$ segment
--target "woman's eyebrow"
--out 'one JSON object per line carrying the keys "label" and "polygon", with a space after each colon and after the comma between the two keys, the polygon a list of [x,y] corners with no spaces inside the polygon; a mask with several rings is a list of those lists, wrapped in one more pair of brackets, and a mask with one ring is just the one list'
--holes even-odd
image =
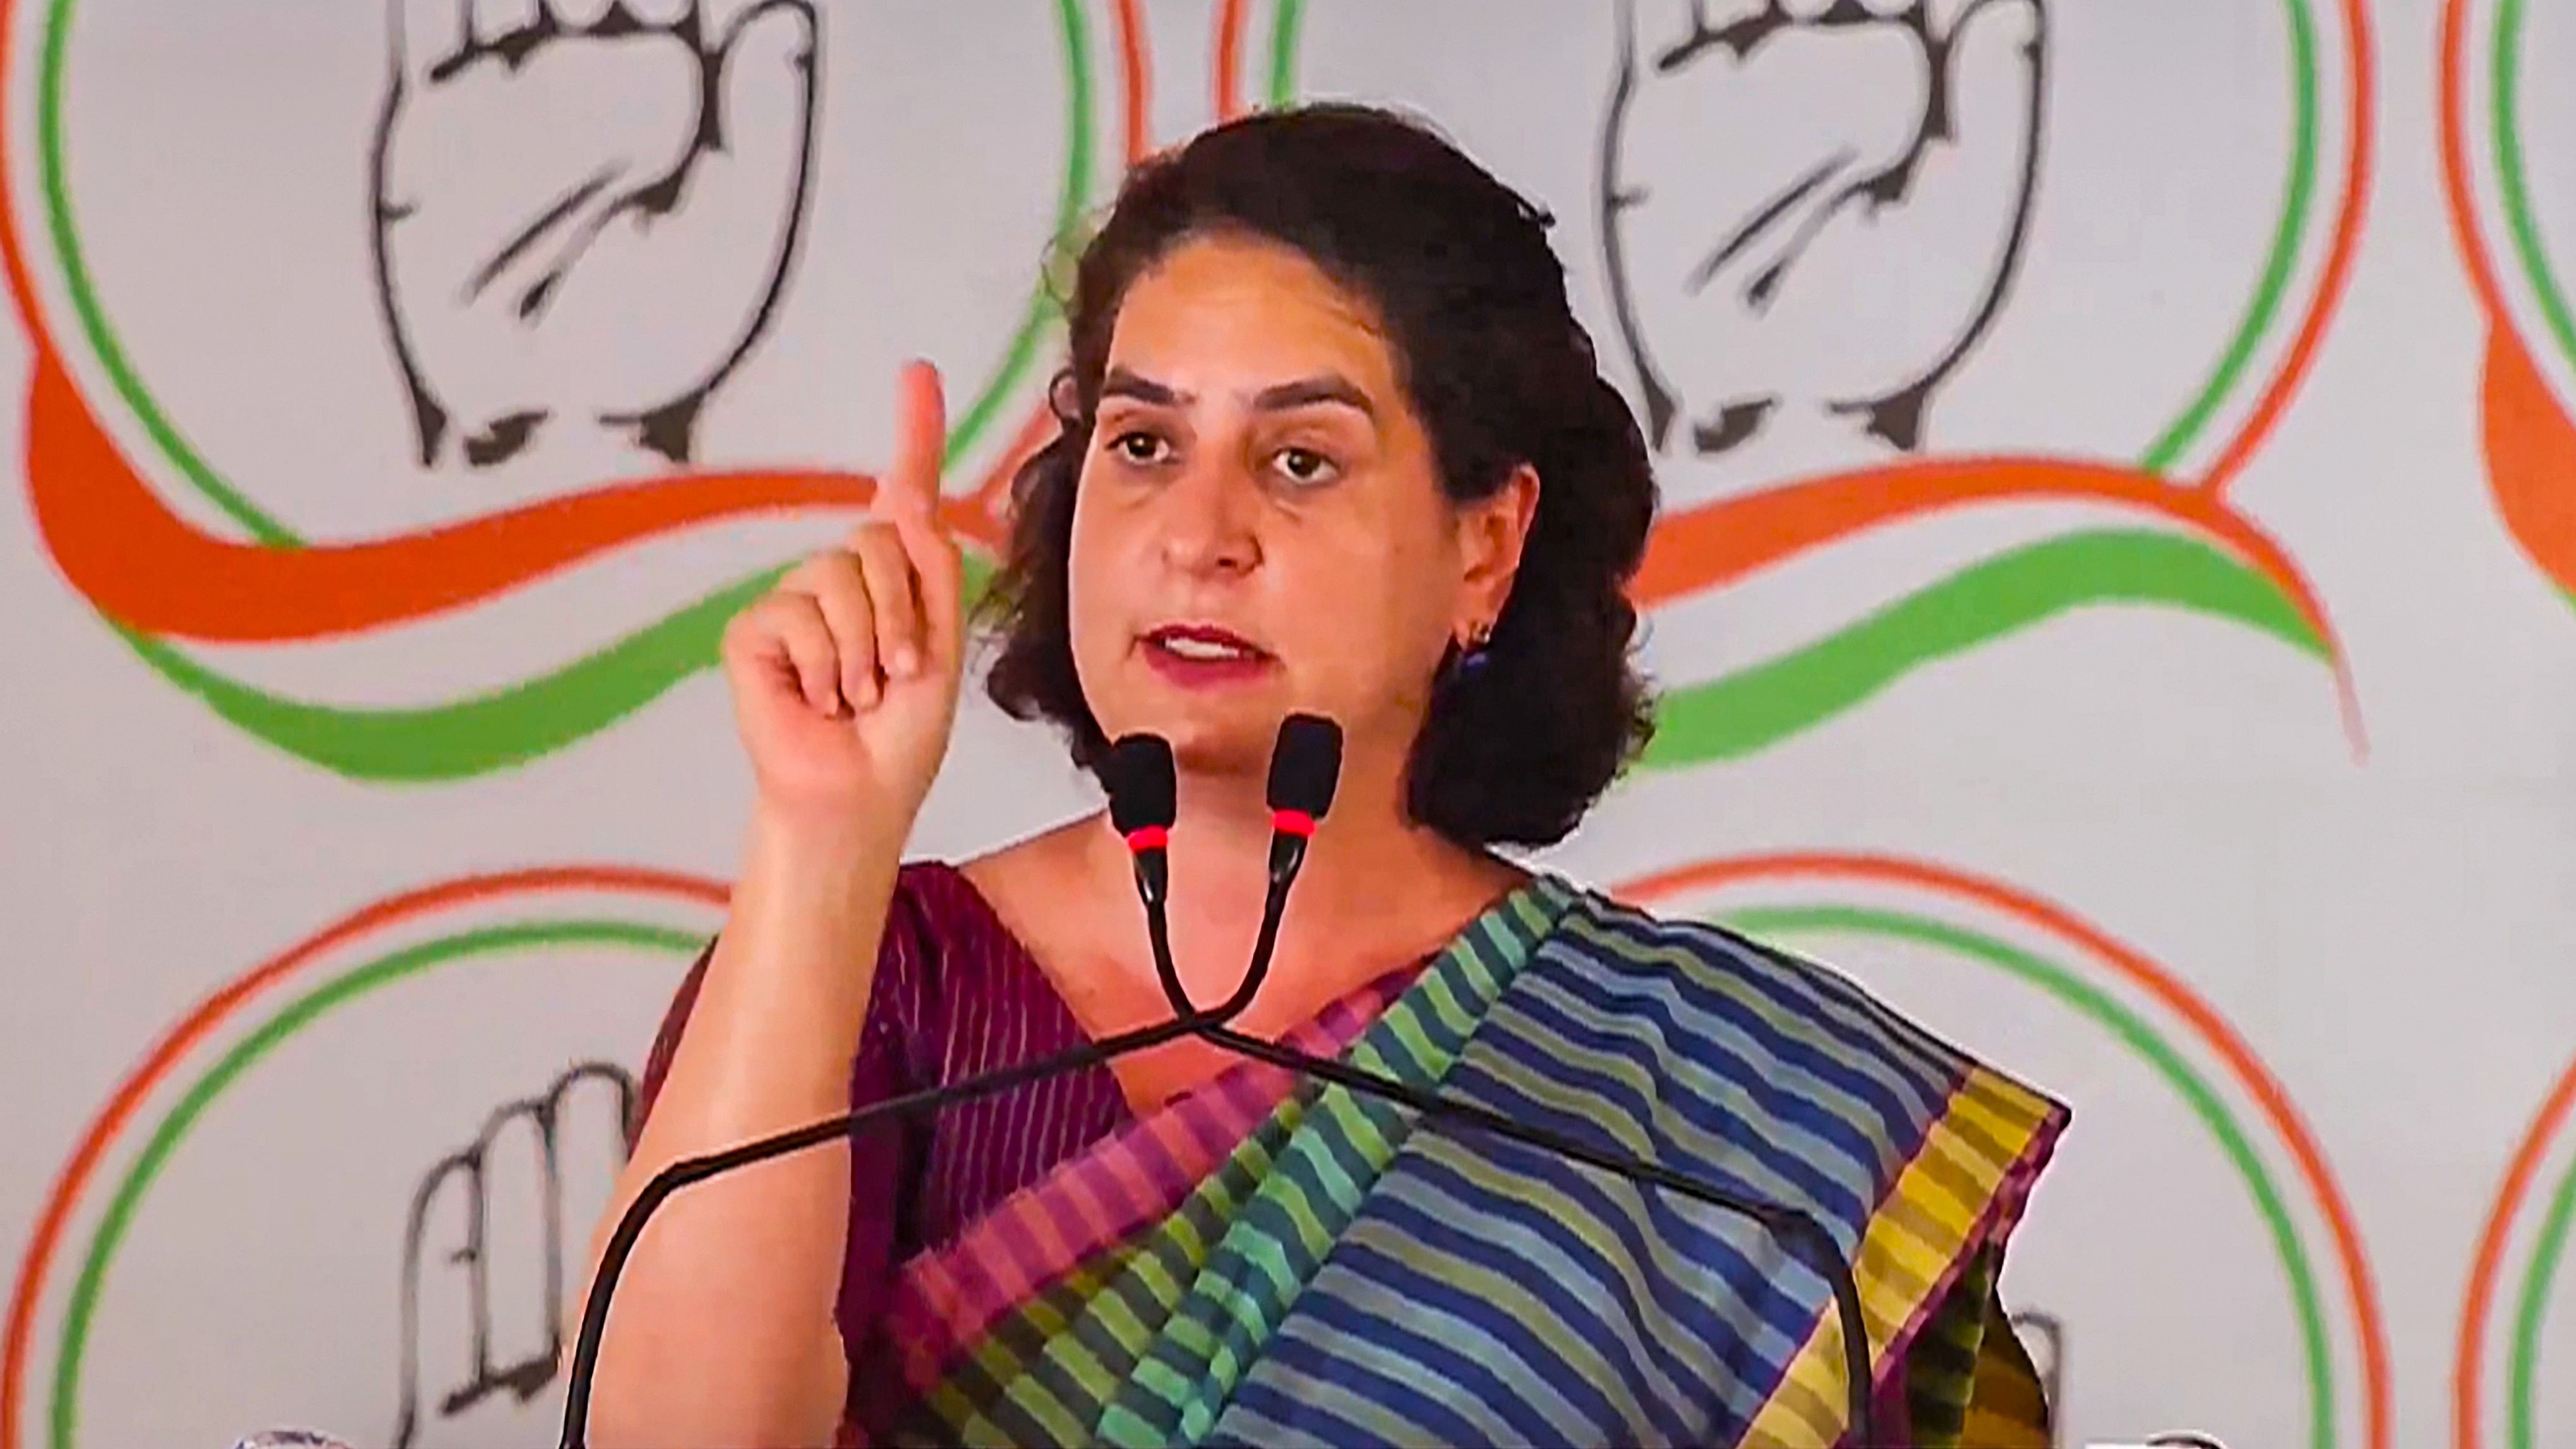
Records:
{"label": "woman's eyebrow", "polygon": [[[1257,411],[1274,412],[1321,404],[1335,404],[1349,407],[1375,420],[1375,408],[1361,389],[1341,375],[1327,373],[1266,387],[1252,398]],[[1194,396],[1120,366],[1110,368],[1103,377],[1101,396],[1127,398],[1154,406],[1186,406],[1196,400]]]}
{"label": "woman's eyebrow", "polygon": [[1104,376],[1101,391],[1101,397],[1125,397],[1156,406],[1177,406],[1195,400],[1189,395],[1175,390],[1164,384],[1143,377],[1122,366],[1110,368]]}
{"label": "woman's eyebrow", "polygon": [[1266,388],[1256,395],[1253,406],[1260,411],[1281,411],[1324,403],[1338,404],[1352,408],[1374,420],[1376,411],[1366,395],[1354,384],[1337,374],[1323,374]]}

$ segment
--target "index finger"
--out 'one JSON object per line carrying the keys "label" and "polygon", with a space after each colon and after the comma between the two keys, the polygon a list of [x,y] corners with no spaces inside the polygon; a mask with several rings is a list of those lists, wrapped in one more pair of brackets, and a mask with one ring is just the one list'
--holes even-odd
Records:
{"label": "index finger", "polygon": [[937,515],[940,493],[941,458],[945,444],[944,404],[938,371],[928,362],[914,361],[903,367],[898,384],[896,447],[891,461],[878,480],[874,510],[897,528],[917,554],[920,544],[942,534]]}

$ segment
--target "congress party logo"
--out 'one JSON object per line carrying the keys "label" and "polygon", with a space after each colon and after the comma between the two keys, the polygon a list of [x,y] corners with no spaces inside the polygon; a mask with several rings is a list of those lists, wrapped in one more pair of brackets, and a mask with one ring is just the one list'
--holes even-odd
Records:
{"label": "congress party logo", "polygon": [[1655,445],[1667,505],[1636,588],[1654,618],[1665,711],[1648,763],[1669,766],[1746,757],[1867,704],[1910,674],[2092,606],[2172,610],[2246,629],[2320,665],[2322,707],[2352,706],[2328,613],[2295,558],[2240,498],[2250,465],[2298,395],[2345,288],[2369,183],[2372,116],[2368,27],[2361,1],[2061,0],[1618,0],[1595,26],[1539,47],[1468,0],[1402,7],[1232,0],[1217,25],[1218,105],[1331,94],[1391,99],[1423,110],[1550,209],[1585,319]]}
{"label": "congress party logo", "polygon": [[[997,540],[1009,469],[1043,436],[1044,357],[1058,322],[1042,277],[1144,138],[1144,51],[1132,0],[848,9],[801,0],[401,0],[285,11],[265,0],[207,0],[173,23],[166,7],[123,0],[0,0],[0,254],[34,353],[26,443],[30,505],[58,571],[148,665],[235,728],[324,769],[366,782],[444,781],[509,769],[596,734],[713,663],[723,620],[868,501],[872,482],[849,465],[887,452],[895,368],[926,352],[950,380],[950,521],[979,547]],[[945,163],[970,132],[977,164]]]}
{"label": "congress party logo", "polygon": [[[1663,872],[1620,888],[1621,897],[1666,914],[1692,914],[1842,970],[1891,1007],[2076,1107],[2076,1120],[2039,1185],[2004,1272],[2003,1290],[2043,1370],[2055,1377],[2061,1442],[2132,1441],[2182,1425],[2232,1444],[2391,1449],[2388,1345],[2369,1264],[2341,1184],[2286,1089],[2215,1009],[2171,970],[2065,908],[2003,883],[1923,861],[1880,856],[1785,853],[1712,860]],[[2137,1263],[2192,1266],[2142,1276]]]}
{"label": "congress party logo", "polygon": [[468,878],[414,891],[360,910],[214,991],[142,1056],[60,1165],[22,1252],[0,1356],[0,1444],[15,1449],[230,1443],[256,1431],[300,1426],[399,1449],[536,1441],[561,1418],[562,1323],[626,1148],[640,1064],[686,967],[719,924],[726,890],[714,882],[631,869],[559,868]]}
{"label": "congress party logo", "polygon": [[2457,238],[2488,328],[2481,382],[2481,437],[2492,494],[2508,530],[2556,588],[2576,603],[2576,316],[2567,287],[2576,276],[2576,179],[2565,164],[2550,164],[2554,139],[2576,125],[2576,100],[2555,79],[2576,61],[2576,26],[2565,9],[2515,0],[2447,0],[2441,28],[2441,135],[2446,191]]}
{"label": "congress party logo", "polygon": [[[2463,1309],[2453,1374],[2453,1449],[2533,1449],[2555,1441],[2544,1426],[2576,1423],[2576,1398],[2567,1394],[2570,1339],[2576,1339],[2576,1286],[2561,1273],[2576,1209],[2576,1063],[2555,1084],[2510,1161],[2476,1250]],[[2551,1361],[2563,1365],[2554,1376],[2543,1369]]]}

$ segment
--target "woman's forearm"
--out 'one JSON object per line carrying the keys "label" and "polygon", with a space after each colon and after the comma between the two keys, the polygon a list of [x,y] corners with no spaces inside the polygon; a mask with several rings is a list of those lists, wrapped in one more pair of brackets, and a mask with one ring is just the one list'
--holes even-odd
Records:
{"label": "woman's forearm", "polygon": [[[658,1208],[620,1273],[601,1351],[591,1411],[590,1443],[598,1446],[828,1443],[841,1409],[846,1369],[832,1315],[849,1227],[849,1152],[837,1143],[732,1172],[677,1193]],[[904,842],[864,827],[822,831],[756,819],[742,876],[657,1096],[592,1246],[591,1272],[618,1217],[656,1173],[670,1164],[843,1112]]]}

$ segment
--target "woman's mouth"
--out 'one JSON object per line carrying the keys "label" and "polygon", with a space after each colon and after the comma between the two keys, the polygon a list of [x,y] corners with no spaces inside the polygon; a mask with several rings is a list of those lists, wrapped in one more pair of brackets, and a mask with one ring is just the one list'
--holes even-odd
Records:
{"label": "woman's mouth", "polygon": [[1277,663],[1274,657],[1240,636],[1212,626],[1176,625],[1155,629],[1142,638],[1149,663],[1168,680],[1189,687],[1210,687],[1247,682],[1263,675]]}

